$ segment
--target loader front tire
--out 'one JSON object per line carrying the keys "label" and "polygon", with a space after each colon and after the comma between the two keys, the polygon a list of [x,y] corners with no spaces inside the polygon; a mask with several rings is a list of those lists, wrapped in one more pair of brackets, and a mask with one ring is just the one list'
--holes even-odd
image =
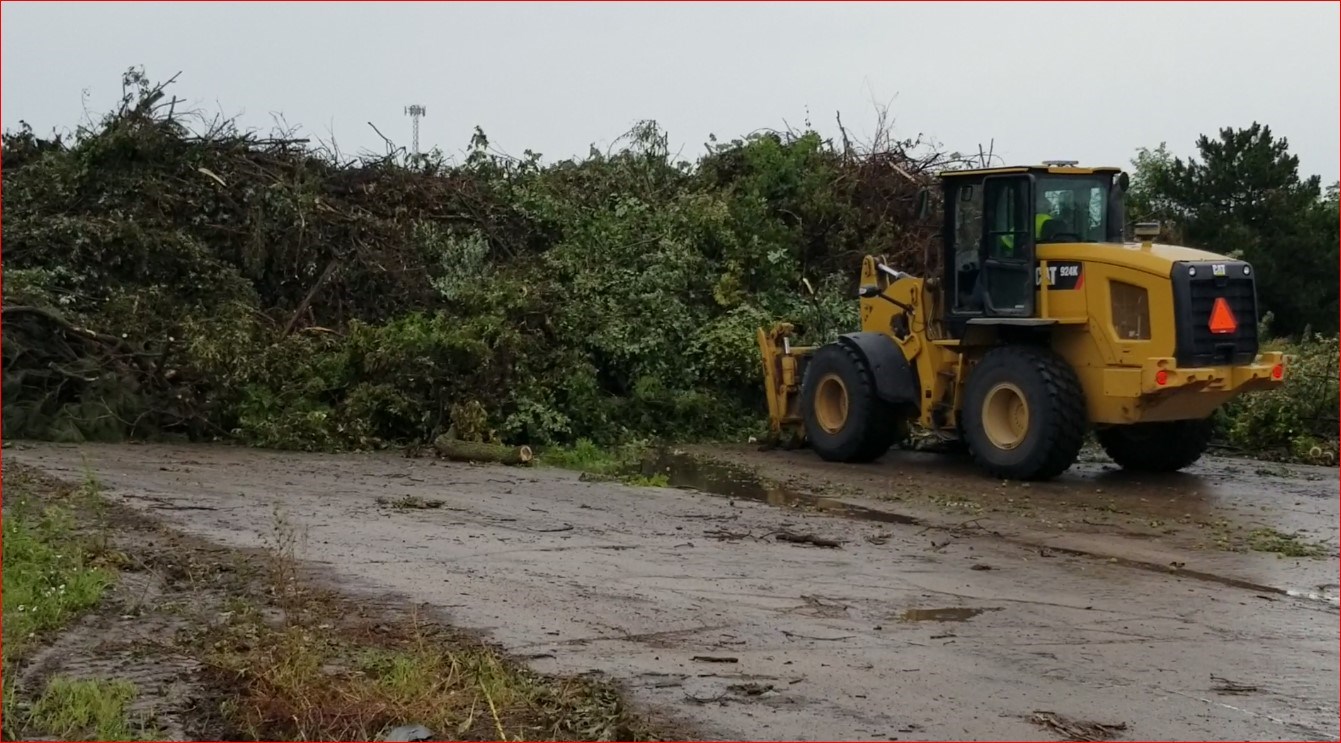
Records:
{"label": "loader front tire", "polygon": [[806,435],[812,448],[823,460],[850,463],[870,462],[882,456],[908,432],[907,421],[877,396],[874,378],[868,363],[858,350],[839,344],[828,344],[819,349],[808,364],[802,388],[802,405]]}
{"label": "loader front tire", "polygon": [[962,416],[965,441],[976,464],[993,476],[1014,480],[1048,480],[1060,475],[1076,461],[1084,441],[1087,419],[1085,400],[1077,375],[1065,360],[1047,349],[1030,346],[1003,346],[990,351],[973,368],[966,380]]}
{"label": "loader front tire", "polygon": [[1108,456],[1123,469],[1141,472],[1173,472],[1181,470],[1195,463],[1209,447],[1213,431],[1212,420],[1206,419],[1134,424],[1107,427],[1096,431],[1096,437]]}

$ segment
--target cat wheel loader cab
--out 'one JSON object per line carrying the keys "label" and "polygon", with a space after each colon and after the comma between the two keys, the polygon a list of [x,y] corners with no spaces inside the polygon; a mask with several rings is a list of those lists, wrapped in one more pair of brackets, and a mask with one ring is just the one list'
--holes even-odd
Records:
{"label": "cat wheel loader cab", "polygon": [[873,461],[906,436],[913,422],[943,439],[961,442],[986,473],[1009,479],[1051,479],[1072,466],[1090,430],[1112,459],[1124,468],[1160,471],[1180,470],[1197,460],[1209,444],[1213,412],[1238,394],[1282,385],[1288,360],[1279,353],[1259,353],[1255,277],[1250,264],[1201,250],[1153,243],[1159,225],[1137,225],[1137,241],[1124,241],[1126,175],[1116,168],[1083,168],[1069,161],[1041,165],[946,172],[939,177],[944,215],[939,238],[939,276],[914,277],[872,255],[864,258],[859,284],[860,328],[818,347],[792,346],[790,323],[758,330],[772,434],[791,446],[808,445],[826,461]]}

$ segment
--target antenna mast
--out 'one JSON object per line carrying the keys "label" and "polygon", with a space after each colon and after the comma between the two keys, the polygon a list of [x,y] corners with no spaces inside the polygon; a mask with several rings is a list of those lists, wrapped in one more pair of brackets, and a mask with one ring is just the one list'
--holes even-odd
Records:
{"label": "antenna mast", "polygon": [[420,124],[420,118],[426,115],[426,108],[421,105],[416,104],[406,107],[405,112],[412,118],[412,151],[415,156],[420,154],[419,136]]}

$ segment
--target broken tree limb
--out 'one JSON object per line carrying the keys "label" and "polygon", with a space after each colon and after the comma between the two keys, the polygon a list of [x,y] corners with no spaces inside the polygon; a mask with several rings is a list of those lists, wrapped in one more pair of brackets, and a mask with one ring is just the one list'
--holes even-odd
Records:
{"label": "broken tree limb", "polygon": [[1057,713],[1042,710],[1033,712],[1030,718],[1035,724],[1053,731],[1069,741],[1102,741],[1111,740],[1119,733],[1125,731],[1128,726],[1124,723],[1104,723],[1073,719]]}
{"label": "broken tree limb", "polygon": [[283,335],[287,336],[293,331],[302,315],[306,312],[312,301],[334,273],[340,262],[339,256],[331,258],[315,282],[300,302],[297,308],[292,314],[283,331]]}
{"label": "broken tree limb", "polygon": [[784,530],[779,530],[764,536],[775,536],[777,541],[798,544],[809,544],[817,547],[830,548],[836,549],[841,547],[842,542],[835,540],[821,537],[811,534],[799,534]]}
{"label": "broken tree limb", "polygon": [[508,446],[489,443],[464,441],[443,435],[435,440],[433,446],[439,456],[450,460],[474,462],[491,462],[509,465],[521,465],[530,463],[534,455],[529,446]]}

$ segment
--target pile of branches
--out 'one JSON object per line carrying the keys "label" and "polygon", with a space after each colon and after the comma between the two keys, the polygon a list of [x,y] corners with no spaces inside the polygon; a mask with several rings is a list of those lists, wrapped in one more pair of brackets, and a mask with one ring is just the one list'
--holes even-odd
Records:
{"label": "pile of branches", "polygon": [[[240,133],[232,121],[217,121],[200,134],[192,133],[161,86],[150,87],[141,79],[132,79],[120,107],[95,130],[82,130],[76,142],[37,139],[27,128],[4,137],[6,205],[14,221],[6,220],[7,262],[15,266],[65,266],[88,272],[103,285],[136,287],[164,283],[185,297],[216,302],[199,279],[208,274],[235,273],[253,285],[261,309],[291,326],[301,322],[338,326],[353,318],[378,321],[433,301],[428,261],[410,237],[415,224],[507,223],[507,217],[467,174],[442,174],[406,168],[392,156],[342,163],[331,152],[310,148],[308,139]],[[319,292],[327,292],[330,300],[313,304]]]}
{"label": "pile of branches", "polygon": [[[275,447],[331,448],[431,440],[472,409],[476,437],[535,443],[638,437],[715,435],[757,423],[762,409],[752,328],[784,317],[831,334],[856,323],[850,289],[863,253],[884,254],[906,270],[924,270],[935,225],[914,220],[917,195],[937,171],[973,162],[915,140],[895,140],[883,118],[872,143],[830,142],[814,132],[766,132],[711,147],[697,163],[675,163],[656,124],[643,123],[612,151],[548,165],[495,152],[478,129],[463,162],[449,165],[439,153],[412,157],[397,149],[352,159],[289,133],[263,137],[226,120],[196,121],[166,89],[132,70],[118,108],[70,137],[37,138],[27,126],[5,134],[4,422],[9,434],[72,440],[181,435],[193,438],[228,436]],[[804,296],[802,278],[822,288],[819,297]]]}

